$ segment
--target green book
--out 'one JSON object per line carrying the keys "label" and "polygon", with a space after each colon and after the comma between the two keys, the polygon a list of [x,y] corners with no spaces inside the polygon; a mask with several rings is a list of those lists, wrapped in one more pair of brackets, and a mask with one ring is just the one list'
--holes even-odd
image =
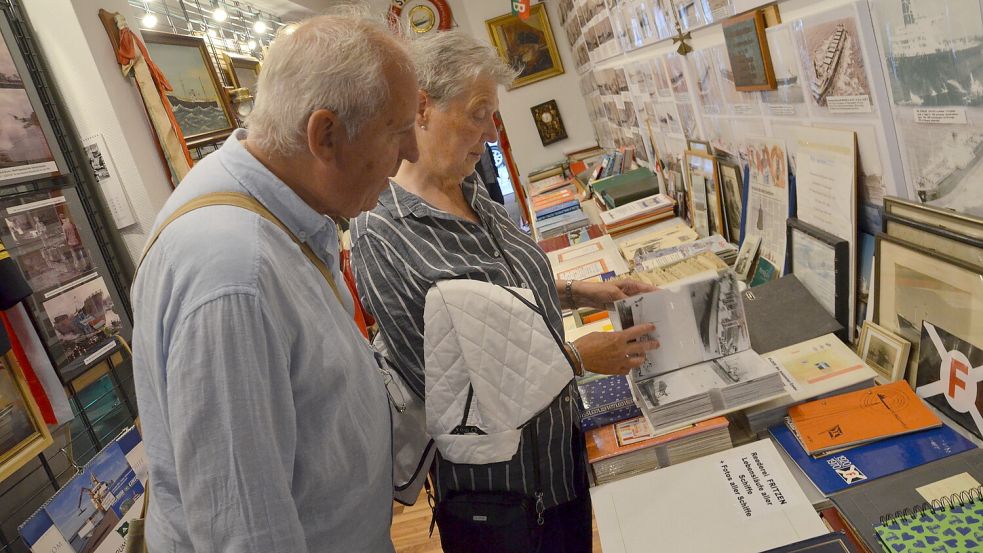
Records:
{"label": "green book", "polygon": [[647,168],[642,167],[622,174],[597,180],[590,184],[590,188],[593,194],[603,194],[603,192],[611,188],[623,185],[628,183],[645,180],[654,177],[654,173]]}
{"label": "green book", "polygon": [[658,178],[654,174],[649,178],[625,183],[607,188],[600,194],[608,209],[619,207],[628,203],[658,194],[659,190]]}

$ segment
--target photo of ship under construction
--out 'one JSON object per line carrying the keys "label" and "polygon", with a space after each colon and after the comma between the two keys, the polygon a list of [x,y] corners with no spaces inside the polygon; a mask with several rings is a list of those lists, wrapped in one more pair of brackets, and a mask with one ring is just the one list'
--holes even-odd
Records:
{"label": "photo of ship under construction", "polygon": [[815,105],[826,107],[829,102],[829,98],[846,97],[870,96],[870,88],[855,17],[845,17],[832,20],[818,21],[804,20],[798,37],[800,44],[800,54],[807,73],[808,93]]}

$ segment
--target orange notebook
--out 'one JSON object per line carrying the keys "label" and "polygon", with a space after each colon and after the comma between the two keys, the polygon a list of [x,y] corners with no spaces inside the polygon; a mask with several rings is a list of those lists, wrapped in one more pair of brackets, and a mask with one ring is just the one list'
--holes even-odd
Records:
{"label": "orange notebook", "polygon": [[729,423],[725,416],[707,420],[679,430],[657,436],[652,436],[650,427],[643,417],[639,417],[589,430],[586,434],[587,455],[589,464],[635,451],[669,443],[682,438],[728,426]]}
{"label": "orange notebook", "polygon": [[914,392],[906,381],[902,381],[864,389],[801,404],[790,408],[788,413],[798,432],[805,449],[813,456],[829,450],[850,447],[890,437],[941,426],[941,421]]}

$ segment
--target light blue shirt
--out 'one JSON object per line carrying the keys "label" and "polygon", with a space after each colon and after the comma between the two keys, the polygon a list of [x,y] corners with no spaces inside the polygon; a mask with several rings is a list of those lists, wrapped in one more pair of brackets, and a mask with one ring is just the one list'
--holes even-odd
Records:
{"label": "light blue shirt", "polygon": [[[175,220],[164,232],[143,263],[132,291],[135,324],[133,342],[136,392],[150,467],[151,504],[146,537],[152,553],[238,553],[391,552],[392,476],[390,412],[385,388],[371,349],[352,321],[351,298],[340,276],[335,276],[346,305],[340,305],[324,278],[286,234],[257,215],[239,208],[222,206],[203,208]],[[218,191],[244,192],[258,199],[338,273],[338,241],[334,223],[313,210],[242,147],[245,131],[239,130],[217,151],[199,162],[167,201],[156,224],[195,196]]]}

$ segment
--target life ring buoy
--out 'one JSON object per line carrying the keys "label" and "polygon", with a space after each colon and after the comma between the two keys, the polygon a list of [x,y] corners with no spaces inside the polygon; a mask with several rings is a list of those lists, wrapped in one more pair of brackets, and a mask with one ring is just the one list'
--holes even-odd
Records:
{"label": "life ring buoy", "polygon": [[402,22],[407,28],[416,33],[423,34],[435,31],[448,30],[452,27],[453,19],[451,9],[446,0],[391,0],[388,17],[390,21],[394,26]]}

